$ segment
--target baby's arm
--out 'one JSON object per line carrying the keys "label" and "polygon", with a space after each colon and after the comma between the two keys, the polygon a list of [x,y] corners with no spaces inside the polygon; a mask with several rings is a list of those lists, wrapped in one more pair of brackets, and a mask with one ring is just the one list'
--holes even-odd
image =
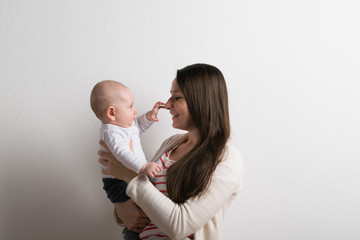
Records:
{"label": "baby's arm", "polygon": [[129,143],[125,133],[119,132],[111,132],[107,131],[103,133],[103,137],[102,139],[108,147],[111,152],[119,162],[120,162],[126,167],[134,172],[139,173],[142,168],[147,162],[144,156],[140,156],[134,153],[132,145],[132,139]]}
{"label": "baby's arm", "polygon": [[157,114],[160,109],[163,108],[164,108],[164,103],[159,101],[154,105],[153,109],[147,112],[136,118],[134,122],[136,127],[138,127],[140,134],[141,134],[151,127],[151,125],[155,122],[159,121],[158,117],[157,119]]}
{"label": "baby's arm", "polygon": [[164,108],[164,103],[160,101],[158,101],[151,110],[146,113],[146,118],[147,116],[148,120],[156,122],[160,120],[157,118],[157,114],[160,109],[163,108]]}
{"label": "baby's arm", "polygon": [[162,167],[158,164],[154,162],[146,162],[143,166],[140,171],[140,173],[144,173],[150,177],[150,178],[154,178],[161,170],[162,172]]}

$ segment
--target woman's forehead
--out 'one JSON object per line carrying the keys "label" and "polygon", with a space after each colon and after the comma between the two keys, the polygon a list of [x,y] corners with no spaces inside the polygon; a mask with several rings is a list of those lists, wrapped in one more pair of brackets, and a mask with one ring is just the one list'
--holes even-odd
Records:
{"label": "woman's forehead", "polygon": [[172,82],[170,93],[172,93],[172,94],[181,92],[181,91],[178,85],[176,77]]}

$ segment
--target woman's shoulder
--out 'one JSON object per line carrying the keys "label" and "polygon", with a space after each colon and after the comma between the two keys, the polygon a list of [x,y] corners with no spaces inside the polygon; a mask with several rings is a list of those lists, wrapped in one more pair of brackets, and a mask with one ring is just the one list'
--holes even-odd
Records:
{"label": "woman's shoulder", "polygon": [[231,139],[230,138],[226,144],[223,158],[223,162],[227,162],[230,164],[234,164],[238,165],[242,167],[243,161],[242,155],[236,143]]}
{"label": "woman's shoulder", "polygon": [[182,142],[186,137],[187,139],[187,134],[176,134],[164,140],[160,148],[170,148]]}
{"label": "woman's shoulder", "polygon": [[187,134],[176,134],[164,140],[163,142],[155,154],[151,161],[156,161],[162,154],[170,149],[183,141],[187,136]]}
{"label": "woman's shoulder", "polygon": [[228,180],[229,180],[233,181],[235,186],[239,187],[242,185],[243,179],[243,160],[242,155],[238,147],[234,141],[230,140],[226,143],[225,149],[223,155],[222,160],[217,167],[214,173],[215,176],[219,176],[222,178],[223,176],[227,176]]}
{"label": "woman's shoulder", "polygon": [[226,149],[225,150],[226,152],[230,152],[234,154],[241,155],[239,148],[235,141],[233,139],[229,139],[226,144],[225,147]]}

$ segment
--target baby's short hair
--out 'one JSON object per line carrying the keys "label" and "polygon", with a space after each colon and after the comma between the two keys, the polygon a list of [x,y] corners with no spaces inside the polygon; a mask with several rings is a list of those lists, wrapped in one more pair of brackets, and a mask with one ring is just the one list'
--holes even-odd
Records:
{"label": "baby's short hair", "polygon": [[120,87],[126,87],[126,86],[119,82],[112,80],[105,80],[96,84],[93,88],[91,92],[90,99],[90,105],[97,118],[101,120],[106,116],[106,111],[107,109],[110,105],[115,104],[115,99],[117,96],[116,90]]}

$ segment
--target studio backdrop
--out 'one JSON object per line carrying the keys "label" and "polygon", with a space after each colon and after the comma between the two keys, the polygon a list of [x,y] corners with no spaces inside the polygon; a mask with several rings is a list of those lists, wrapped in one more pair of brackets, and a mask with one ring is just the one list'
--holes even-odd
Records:
{"label": "studio backdrop", "polygon": [[[102,189],[100,166],[97,161],[99,122],[91,111],[89,103],[90,92],[95,83],[107,79],[121,81],[132,89],[139,114],[151,108],[156,101],[167,101],[176,70],[194,63],[207,63],[217,66],[224,74],[229,92],[232,138],[242,152],[245,166],[244,187],[226,213],[224,225],[225,239],[238,240],[319,240],[360,239],[360,210],[359,206],[360,194],[360,93],[360,27],[359,2],[354,0],[305,0],[301,1],[275,0],[176,1],[168,0],[57,0],[0,0],[0,240],[121,239],[121,229],[114,221],[112,215],[113,207]],[[168,111],[162,109],[159,114],[160,121],[140,138],[147,158],[151,158],[164,139],[178,132],[171,127],[171,117]]]}

